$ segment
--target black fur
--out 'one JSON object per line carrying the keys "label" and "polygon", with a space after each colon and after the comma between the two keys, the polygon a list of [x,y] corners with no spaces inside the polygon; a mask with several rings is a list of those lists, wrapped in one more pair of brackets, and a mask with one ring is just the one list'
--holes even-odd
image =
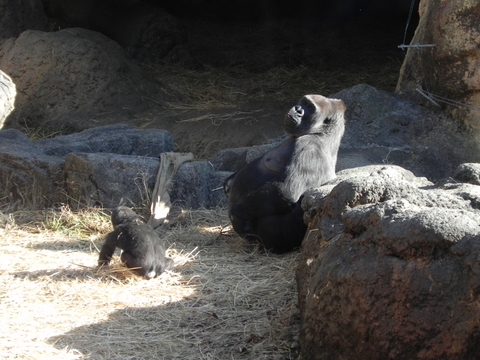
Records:
{"label": "black fur", "polygon": [[128,208],[123,206],[119,206],[111,213],[111,219],[114,230],[107,235],[99,256],[98,265],[105,265],[109,263],[116,247],[122,249],[121,260],[125,263],[128,268],[132,268],[136,273],[147,278],[153,278],[159,275],[165,270],[173,268],[173,260],[165,256],[165,248],[161,240],[155,230],[146,224],[135,212]]}
{"label": "black fur", "polygon": [[331,99],[318,95],[306,95],[286,115],[284,123],[285,130],[291,135],[289,139],[269,151],[226,179],[224,185],[224,189],[229,201],[229,214],[234,230],[243,237],[249,240],[257,240],[268,250],[278,253],[288,252],[300,246],[307,228],[303,220],[303,211],[301,207],[301,197],[307,189],[317,187],[335,177],[335,167],[339,145],[344,132],[344,118],[345,106],[341,100]]}

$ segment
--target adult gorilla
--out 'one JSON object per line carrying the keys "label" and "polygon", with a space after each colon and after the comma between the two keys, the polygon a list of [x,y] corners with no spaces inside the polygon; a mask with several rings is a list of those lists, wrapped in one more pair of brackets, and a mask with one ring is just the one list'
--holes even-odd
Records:
{"label": "adult gorilla", "polygon": [[335,168],[338,150],[345,126],[345,106],[342,100],[326,98],[320,95],[306,95],[285,115],[284,126],[286,131],[291,137],[259,158],[251,162],[225,180],[224,189],[229,201],[229,216],[235,231],[248,240],[259,241],[265,249],[278,253],[288,252],[300,246],[307,228],[303,220],[303,211],[301,207],[301,197],[307,189],[317,187],[335,177]]}

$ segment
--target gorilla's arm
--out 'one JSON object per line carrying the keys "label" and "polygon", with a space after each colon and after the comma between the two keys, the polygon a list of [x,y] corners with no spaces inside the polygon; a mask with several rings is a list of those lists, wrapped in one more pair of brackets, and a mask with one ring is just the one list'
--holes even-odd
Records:
{"label": "gorilla's arm", "polygon": [[284,173],[284,169],[291,160],[292,156],[292,151],[295,144],[295,139],[292,138],[286,141],[270,150],[262,156],[262,160],[260,164],[262,172],[266,174],[270,172],[275,176],[279,176]]}
{"label": "gorilla's arm", "polygon": [[314,135],[306,135],[297,139],[297,145],[293,157],[295,160],[288,165],[286,180],[281,184],[282,193],[289,197],[292,201],[296,202],[304,193],[308,189],[318,187],[335,177],[335,171],[336,155],[335,158],[325,150],[326,146],[324,144],[326,140]]}
{"label": "gorilla's arm", "polygon": [[108,264],[110,261],[116,248],[116,241],[118,236],[118,232],[117,231],[113,231],[107,234],[103,245],[100,252],[98,263],[99,266]]}
{"label": "gorilla's arm", "polygon": [[231,213],[241,218],[245,219],[284,213],[291,211],[292,202],[285,194],[282,190],[281,184],[285,179],[285,169],[291,159],[292,151],[294,140],[292,139],[270,150],[261,157],[248,164],[242,169],[235,174],[232,180],[227,179],[229,190],[228,197],[229,197]]}

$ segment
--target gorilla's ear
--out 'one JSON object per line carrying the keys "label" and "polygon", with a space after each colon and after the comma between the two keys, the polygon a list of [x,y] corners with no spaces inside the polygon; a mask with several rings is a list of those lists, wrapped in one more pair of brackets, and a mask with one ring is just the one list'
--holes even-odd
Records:
{"label": "gorilla's ear", "polygon": [[339,112],[343,114],[345,113],[346,109],[345,103],[340,99],[331,99],[333,102],[334,107],[337,113],[338,112]]}

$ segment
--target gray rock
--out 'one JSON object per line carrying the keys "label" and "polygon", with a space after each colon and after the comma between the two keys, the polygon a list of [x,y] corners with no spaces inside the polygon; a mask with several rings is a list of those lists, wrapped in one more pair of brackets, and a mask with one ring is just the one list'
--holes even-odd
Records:
{"label": "gray rock", "polygon": [[[66,177],[67,192],[72,204],[81,207],[86,206],[101,206],[107,208],[113,208],[119,205],[149,207],[158,169],[160,163],[158,158],[100,153],[89,154],[81,153],[71,153],[66,156],[64,170]],[[214,172],[210,163],[204,161],[183,163],[178,169],[172,180],[172,187],[169,192],[171,203],[184,208],[212,208],[225,205],[226,201],[223,191],[223,182],[230,172]]]}
{"label": "gray rock", "polygon": [[451,193],[455,194],[469,202],[471,207],[477,210],[480,210],[480,186],[464,183],[452,182],[448,182],[444,184],[439,184],[443,189],[447,190]]}
{"label": "gray rock", "polygon": [[[425,115],[422,108],[402,97],[398,95],[380,90],[366,84],[360,84],[341,91],[333,95],[333,97],[342,99],[345,103],[347,108],[345,116],[348,122],[346,124],[346,131],[342,143],[345,148],[364,146],[364,147],[375,146],[382,146],[387,148],[396,147],[403,147],[410,138],[412,125],[418,117]],[[422,118],[421,122],[425,122]]]}
{"label": "gray rock", "polygon": [[223,181],[231,172],[215,171],[210,163],[206,161],[198,161],[196,162],[184,163],[179,169],[173,179],[173,185],[171,193],[172,202],[184,208],[212,208],[226,204],[226,199],[223,190]]}
{"label": "gray rock", "polygon": [[450,181],[435,185],[423,178],[417,178],[410,172],[396,166],[380,166],[347,170],[323,189],[312,190],[306,195],[302,205],[306,210],[309,229],[303,243],[297,275],[301,321],[301,339],[302,359],[366,358],[371,359],[476,359],[479,349],[480,310],[477,305],[480,295],[480,274],[478,270],[480,255],[480,212],[476,204],[478,197],[478,186]]}
{"label": "gray rock", "polygon": [[19,131],[11,129],[0,131],[0,190],[1,194],[0,198],[7,199],[10,204],[19,208],[30,206],[36,208],[42,208],[57,203],[66,201],[60,189],[63,179],[62,172],[63,158],[47,155],[43,153],[42,148],[32,141]]}
{"label": "gray rock", "polygon": [[460,181],[467,182],[476,185],[480,185],[480,164],[476,163],[467,163],[465,164],[461,164],[456,170],[454,174],[454,178]]}
{"label": "gray rock", "polygon": [[[0,130],[0,184],[1,198],[5,199],[19,207],[29,207],[41,208],[63,202],[71,201],[77,205],[81,199],[92,199],[87,197],[89,190],[85,190],[80,197],[78,190],[71,191],[72,184],[65,183],[64,162],[64,155],[76,151],[95,153],[117,153],[139,157],[152,156],[157,156],[162,152],[173,151],[173,144],[171,136],[168,132],[152,129],[142,130],[126,125],[114,125],[95,128],[71,135],[36,141],[32,141],[19,131],[12,129]],[[130,197],[130,189],[126,186],[122,190]],[[90,205],[103,199],[98,197],[93,201],[87,201]],[[117,171],[108,176],[116,177]],[[69,188],[70,198],[66,195]],[[109,190],[114,193],[114,188]],[[87,189],[90,185],[85,184]],[[114,166],[109,168],[115,170]]]}
{"label": "gray rock", "polygon": [[37,145],[43,148],[43,152],[48,155],[59,156],[64,156],[69,153],[74,152],[99,153],[112,153],[116,154],[140,156],[155,157],[164,152],[169,152],[173,151],[173,140],[171,134],[165,130],[154,129],[142,130],[129,125],[124,125],[120,124],[93,128],[69,135],[35,141]]}
{"label": "gray rock", "polygon": [[74,207],[97,206],[108,208],[113,208],[119,205],[130,206],[150,206],[151,192],[154,186],[160,159],[151,157],[113,154],[109,153],[71,153],[66,155],[64,168],[67,190],[71,203]]}
{"label": "gray rock", "polygon": [[[409,191],[413,186],[420,187],[428,187],[434,184],[424,178],[418,178],[411,172],[398,166],[391,165],[385,166],[372,165],[356,168],[346,169],[338,172],[336,178],[328,182],[319,188],[311,189],[305,192],[302,202],[302,207],[305,212],[304,218],[306,223],[310,223],[317,214],[319,208],[323,206],[324,201],[331,201],[324,198],[334,190],[339,196],[333,200],[331,205],[336,207],[334,212],[341,212],[353,204],[348,205],[352,198],[355,199],[353,203],[366,203],[369,199],[380,198],[387,199],[386,197],[390,191]],[[386,193],[379,194],[371,190],[379,186],[385,186],[391,183],[393,178],[400,185],[397,187],[389,187]],[[351,186],[350,182],[359,180],[361,178],[363,182],[362,186]]]}
{"label": "gray rock", "polygon": [[[89,129],[75,134],[36,141],[32,141],[19,131],[11,129],[0,131],[0,175],[2,198],[19,205],[40,208],[68,201],[74,208],[86,206],[100,206],[111,208],[121,205],[149,207],[151,194],[157,177],[160,153],[173,151],[173,142],[169,132],[154,129],[142,130],[126,125],[113,125]],[[170,196],[172,203],[189,208],[211,208],[225,205],[226,201],[223,191],[223,182],[230,172],[214,171],[211,162],[201,161],[182,164],[174,178]]]}
{"label": "gray rock", "polygon": [[453,125],[453,121],[440,111],[427,108],[412,101],[407,97],[379,90],[365,84],[360,84],[351,88],[343,90],[330,97],[343,99],[347,107],[346,116],[347,121],[345,132],[339,152],[337,167],[337,171],[345,169],[369,165],[390,164],[398,165],[408,169],[418,176],[423,176],[433,181],[437,181],[451,174],[459,164],[467,162],[480,162],[480,149],[474,134],[460,131]]}

